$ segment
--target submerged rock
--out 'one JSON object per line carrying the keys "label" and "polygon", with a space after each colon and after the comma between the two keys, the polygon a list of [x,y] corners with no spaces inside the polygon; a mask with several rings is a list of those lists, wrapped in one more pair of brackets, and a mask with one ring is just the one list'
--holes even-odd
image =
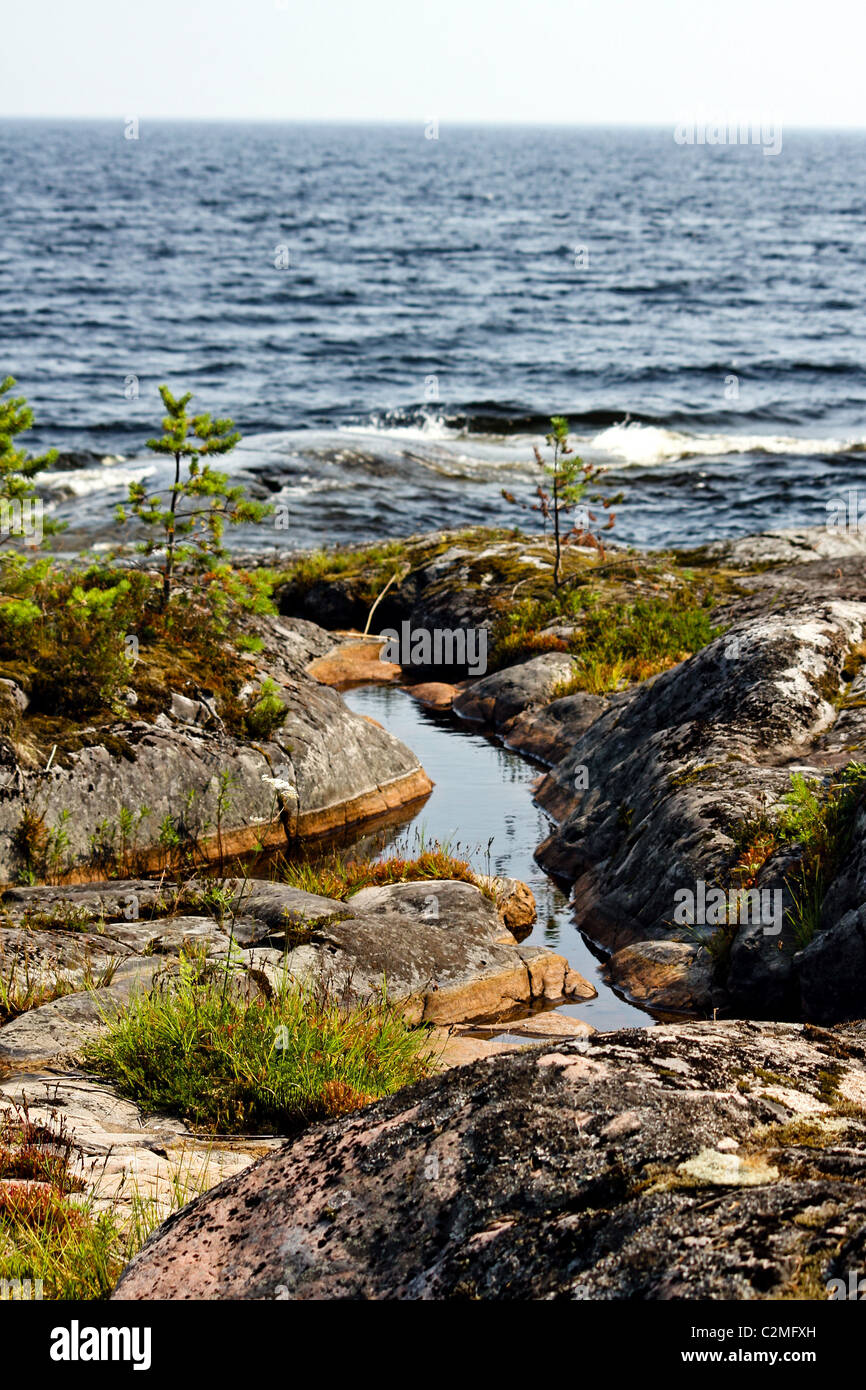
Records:
{"label": "submerged rock", "polygon": [[158,1299],[710,1299],[825,1298],[829,1279],[863,1265],[866,1252],[866,1053],[861,1032],[728,1022],[683,1024],[589,1036],[576,1043],[541,1044],[451,1070],[344,1119],[314,1127],[237,1177],[231,1178],[166,1222],[127,1268],[112,1297],[119,1300]]}

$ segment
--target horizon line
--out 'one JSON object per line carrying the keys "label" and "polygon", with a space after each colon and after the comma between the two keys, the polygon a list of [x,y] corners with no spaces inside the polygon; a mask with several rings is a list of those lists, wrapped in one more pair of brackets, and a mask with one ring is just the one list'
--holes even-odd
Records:
{"label": "horizon line", "polygon": [[425,117],[273,116],[146,114],[99,114],[21,113],[0,111],[0,121],[90,123],[123,123],[134,118],[141,122],[180,124],[270,125],[417,128],[436,122],[439,128],[474,129],[640,130],[653,131],[669,130],[687,122],[718,126],[775,124],[791,132],[812,133],[866,133],[866,124],[804,124],[758,114],[748,116],[731,113],[723,119],[702,117],[693,113],[675,120],[602,120],[568,121],[537,119],[514,120],[491,118],[450,118],[432,115]]}

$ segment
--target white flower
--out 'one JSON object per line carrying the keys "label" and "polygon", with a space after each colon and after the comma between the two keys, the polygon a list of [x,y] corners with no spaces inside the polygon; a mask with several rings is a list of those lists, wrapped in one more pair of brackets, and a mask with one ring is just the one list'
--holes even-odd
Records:
{"label": "white flower", "polygon": [[266,775],[262,775],[262,781],[274,787],[276,791],[291,795],[297,799],[297,788],[286,779],[270,777]]}

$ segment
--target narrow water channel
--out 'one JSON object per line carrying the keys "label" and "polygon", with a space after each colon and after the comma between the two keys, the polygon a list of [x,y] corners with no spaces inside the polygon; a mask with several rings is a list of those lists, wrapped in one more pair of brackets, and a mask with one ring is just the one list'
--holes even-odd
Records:
{"label": "narrow water channel", "polygon": [[554,824],[532,799],[532,786],[541,769],[470,725],[462,726],[450,716],[429,711],[399,688],[371,684],[344,692],[343,697],[350,709],[374,719],[413,750],[435,785],[432,794],[414,818],[403,822],[398,828],[380,834],[377,844],[406,843],[411,850],[417,833],[429,840],[447,841],[482,872],[487,872],[489,840],[489,872],[526,881],[535,895],[538,917],[528,943],[556,949],[599,990],[596,999],[562,1006],[563,1012],[583,1018],[600,1030],[653,1025],[653,1017],[619,997],[601,978],[600,963],[581,936],[565,896],[534,861],[534,851]]}

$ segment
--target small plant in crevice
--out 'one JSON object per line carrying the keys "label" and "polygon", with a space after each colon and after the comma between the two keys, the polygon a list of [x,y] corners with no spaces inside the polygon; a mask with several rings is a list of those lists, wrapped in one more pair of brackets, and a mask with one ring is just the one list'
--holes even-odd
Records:
{"label": "small plant in crevice", "polygon": [[0,1025],[30,1010],[82,989],[96,990],[104,987],[110,983],[116,971],[119,958],[113,958],[99,971],[94,971],[91,959],[86,957],[78,983],[56,971],[49,976],[42,967],[32,966],[27,949],[19,949],[12,953],[0,955]]}
{"label": "small plant in crevice", "polygon": [[785,880],[794,903],[787,915],[797,948],[802,949],[811,941],[819,925],[826,891],[851,847],[855,817],[866,793],[866,764],[854,760],[823,783],[796,773],[791,776],[791,786],[775,816],[765,812],[745,818],[732,828],[732,835],[739,855],[733,871],[744,887],[752,887],[759,872],[774,854],[788,847],[799,850],[799,863]]}
{"label": "small plant in crevice", "polygon": [[46,978],[42,971],[31,971],[27,954],[17,951],[10,956],[0,956],[0,1027],[28,1011],[71,993],[74,987],[66,980],[57,975],[53,980]]}
{"label": "small plant in crevice", "polygon": [[57,825],[51,827],[46,823],[44,815],[35,805],[25,803],[11,837],[11,845],[18,862],[17,881],[25,886],[41,882],[59,881],[68,867],[69,846],[70,842],[67,827],[72,815],[66,808],[59,812]]}
{"label": "small plant in crevice", "polygon": [[268,677],[263,680],[255,697],[246,712],[244,717],[247,733],[253,738],[267,741],[285,722],[288,714],[288,708],[280,695],[280,688],[274,680]]}

